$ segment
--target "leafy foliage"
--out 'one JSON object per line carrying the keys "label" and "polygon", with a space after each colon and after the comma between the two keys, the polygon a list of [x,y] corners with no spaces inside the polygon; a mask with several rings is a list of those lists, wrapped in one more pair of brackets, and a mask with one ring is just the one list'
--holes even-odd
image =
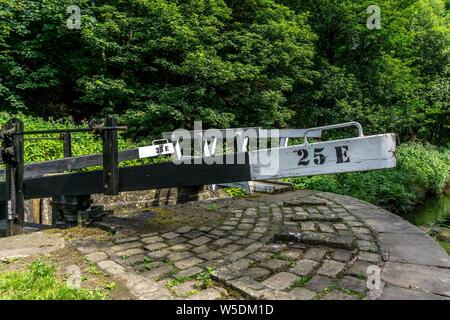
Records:
{"label": "leafy foliage", "polygon": [[297,125],[310,126],[332,122],[355,120],[364,124],[368,133],[393,132],[398,134],[402,142],[417,138],[425,139],[436,144],[445,145],[449,143],[449,129],[448,124],[450,100],[448,94],[445,98],[441,95],[449,89],[450,35],[450,18],[448,5],[443,0],[383,0],[376,3],[381,9],[381,30],[369,30],[366,26],[366,9],[373,1],[337,0],[291,0],[282,2],[297,12],[309,11],[309,23],[319,38],[317,42],[316,67],[320,74],[313,86],[301,91],[294,90],[296,96],[294,100],[301,110],[297,112]]}
{"label": "leafy foliage", "polygon": [[[93,115],[119,114],[130,127],[130,137],[135,138],[159,136],[161,132],[181,127],[190,128],[195,120],[202,120],[207,127],[252,126],[283,127],[315,126],[350,120],[361,121],[369,133],[395,131],[403,142],[416,137],[441,145],[448,145],[450,39],[450,20],[448,0],[381,0],[377,2],[381,9],[381,30],[370,30],[366,27],[368,0],[110,0],[44,0],[0,0],[0,109],[14,113],[23,112],[44,117],[73,116],[77,122]],[[74,3],[81,7],[81,29],[68,30],[66,7]]]}
{"label": "leafy foliage", "polygon": [[246,195],[246,193],[245,189],[241,188],[229,187],[228,188],[224,188],[224,191],[231,197],[242,197]]}

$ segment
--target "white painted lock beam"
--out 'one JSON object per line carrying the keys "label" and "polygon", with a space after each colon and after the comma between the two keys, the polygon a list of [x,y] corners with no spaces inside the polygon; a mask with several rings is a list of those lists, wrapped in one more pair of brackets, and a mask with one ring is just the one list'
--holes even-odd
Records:
{"label": "white painted lock beam", "polygon": [[379,169],[391,168],[395,167],[396,163],[395,153],[396,147],[395,134],[383,134],[381,135],[367,136],[338,140],[298,145],[287,147],[253,151],[249,152],[249,157],[252,180],[294,177],[299,176],[308,176],[348,172],[363,171]]}

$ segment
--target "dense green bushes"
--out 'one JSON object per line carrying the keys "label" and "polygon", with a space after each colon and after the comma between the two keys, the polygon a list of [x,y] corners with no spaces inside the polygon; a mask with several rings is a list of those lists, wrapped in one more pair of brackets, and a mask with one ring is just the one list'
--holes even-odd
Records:
{"label": "dense green bushes", "polygon": [[440,150],[435,147],[418,143],[407,143],[399,146],[397,152],[397,165],[395,169],[353,173],[319,176],[309,178],[305,177],[295,178],[291,180],[297,188],[305,188],[350,195],[380,206],[397,213],[405,213],[422,201],[426,193],[441,193],[446,184],[450,182],[450,162],[448,158],[449,150]]}
{"label": "dense green bushes", "polygon": [[[59,140],[25,140],[25,162],[32,162],[57,159],[63,157],[63,143]],[[19,114],[14,116],[24,121],[25,130],[40,130],[63,129],[71,128],[86,127],[88,124],[80,124],[76,125],[70,120],[66,118],[55,120],[51,119],[46,121],[40,118]],[[102,153],[102,143],[100,136],[89,133],[74,133],[72,143],[73,156],[78,156],[98,153]],[[125,149],[133,146],[131,142],[119,136],[119,149]],[[13,116],[5,112],[0,112],[0,127]],[[59,137],[58,133],[50,135],[28,136],[25,138],[44,137]]]}
{"label": "dense green bushes", "polygon": [[[119,113],[130,126],[130,135],[137,137],[158,136],[161,132],[182,127],[191,128],[194,120],[202,120],[207,127],[262,126],[269,127],[309,127],[353,120],[361,122],[368,133],[395,132],[402,142],[417,138],[439,145],[450,143],[448,122],[450,99],[450,15],[449,0],[340,0],[78,0],[0,0],[0,110],[15,113],[19,111],[43,117],[72,115],[77,120]],[[81,7],[81,29],[68,30],[66,7],[75,4]],[[378,4],[381,10],[381,30],[367,28],[367,6]]]}

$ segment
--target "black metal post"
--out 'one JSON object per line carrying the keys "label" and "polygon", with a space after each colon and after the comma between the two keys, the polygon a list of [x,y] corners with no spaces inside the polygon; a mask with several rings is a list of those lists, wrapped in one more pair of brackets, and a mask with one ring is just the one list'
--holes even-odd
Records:
{"label": "black metal post", "polygon": [[[16,203],[15,202],[16,224],[21,228],[23,228],[25,208],[24,210],[24,162],[24,137],[20,135],[18,136],[14,136],[14,147],[16,151],[15,181],[16,185],[15,193],[15,197]],[[24,132],[24,125],[22,121],[16,121],[15,126],[17,132]]]}
{"label": "black metal post", "polygon": [[[73,200],[74,197],[67,197],[64,195],[57,196],[52,196],[52,227],[57,227],[59,226],[64,227],[69,226],[73,226],[77,224],[77,213],[73,214],[73,210],[69,210],[68,208],[73,203],[69,200]],[[64,132],[60,134],[60,138],[63,142],[64,158],[68,158],[72,157],[72,147],[71,132]]]}
{"label": "black metal post", "polygon": [[23,186],[24,174],[24,138],[20,135],[14,135],[18,132],[23,132],[24,127],[23,122],[17,119],[11,119],[5,126],[3,129],[3,137],[2,154],[5,165],[5,180],[7,197],[6,208],[7,235],[11,236],[22,231],[24,220],[24,190]]}
{"label": "black metal post", "polygon": [[6,220],[7,214],[7,202],[1,201],[0,202],[0,221],[5,220]]}
{"label": "black metal post", "polygon": [[[106,130],[102,132],[103,144],[103,179],[104,195],[117,195],[119,192],[119,180],[118,157],[118,130]],[[107,127],[117,127],[117,118],[106,118],[104,126]]]}
{"label": "black metal post", "polygon": [[61,140],[63,141],[64,147],[64,158],[68,158],[72,157],[72,148],[71,133],[69,132],[63,132],[65,133],[61,133]]}
{"label": "black metal post", "polygon": [[[6,223],[7,215],[7,201],[0,201],[0,229],[6,227],[3,223]],[[3,172],[3,178],[5,178],[5,172]],[[0,171],[0,178],[2,175],[2,173]],[[1,229],[0,232],[0,237],[2,236],[1,233]]]}

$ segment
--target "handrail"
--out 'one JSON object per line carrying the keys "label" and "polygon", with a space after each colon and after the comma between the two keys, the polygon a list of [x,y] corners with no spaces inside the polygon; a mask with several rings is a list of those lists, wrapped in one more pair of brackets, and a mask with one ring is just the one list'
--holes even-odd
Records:
{"label": "handrail", "polygon": [[304,144],[308,144],[308,133],[315,130],[327,130],[341,128],[353,126],[356,126],[358,129],[358,136],[360,137],[364,137],[363,129],[361,124],[357,122],[353,121],[351,122],[343,123],[339,124],[324,126],[312,128],[307,129],[304,134],[303,139],[304,137]]}

